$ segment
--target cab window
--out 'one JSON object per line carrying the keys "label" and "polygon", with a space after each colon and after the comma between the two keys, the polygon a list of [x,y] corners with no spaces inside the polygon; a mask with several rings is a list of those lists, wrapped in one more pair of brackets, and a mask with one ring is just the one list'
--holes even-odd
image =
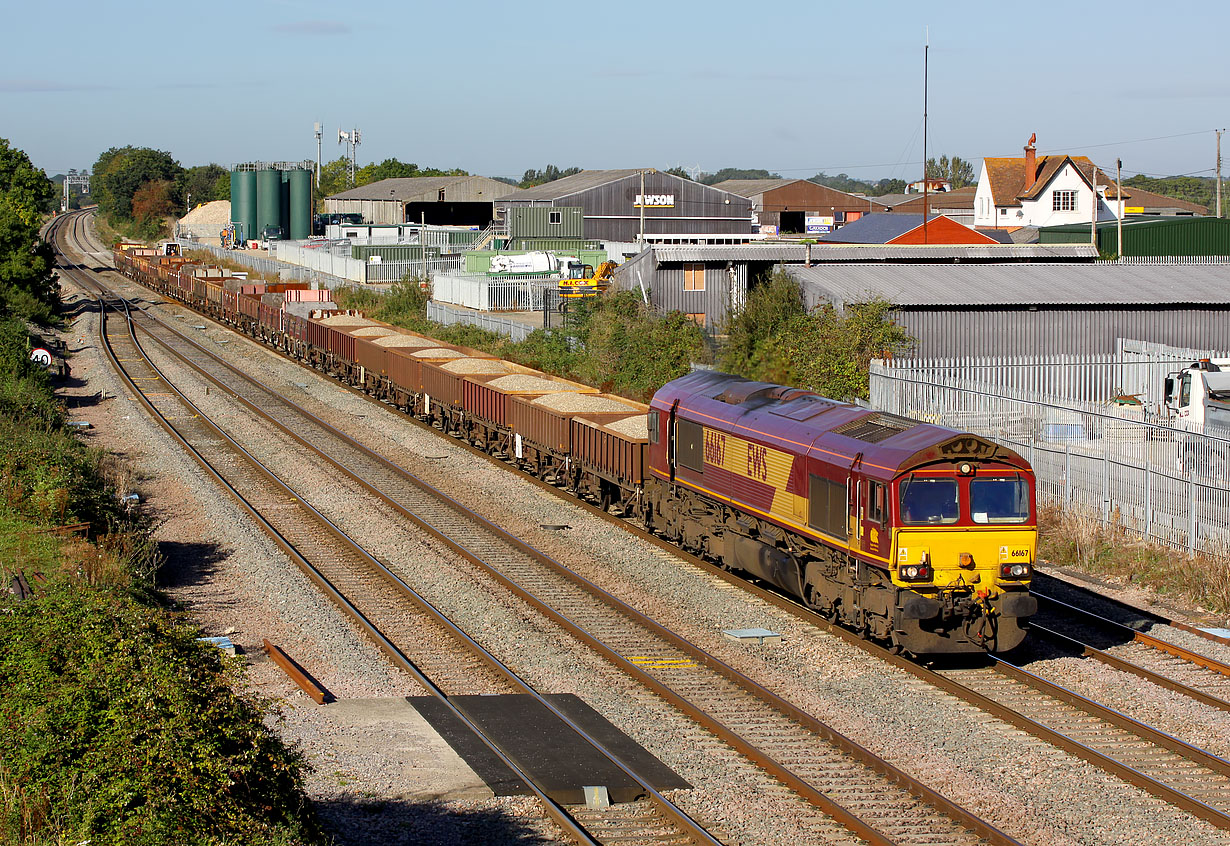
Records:
{"label": "cab window", "polygon": [[900,505],[902,522],[907,525],[928,525],[952,523],[956,522],[960,516],[959,499],[959,489],[957,481],[951,478],[931,478],[910,476],[900,484]]}
{"label": "cab window", "polygon": [[1020,478],[1005,479],[973,479],[970,484],[970,499],[972,519],[977,523],[1022,523],[1030,518],[1029,488],[1026,482]]}
{"label": "cab window", "polygon": [[1190,404],[1191,396],[1191,387],[1192,377],[1190,372],[1182,374],[1180,385],[1179,407],[1185,407]]}

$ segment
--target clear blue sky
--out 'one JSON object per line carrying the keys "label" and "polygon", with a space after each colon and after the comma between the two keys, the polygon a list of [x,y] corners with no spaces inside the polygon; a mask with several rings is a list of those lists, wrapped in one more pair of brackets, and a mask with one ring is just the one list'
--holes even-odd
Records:
{"label": "clear blue sky", "polygon": [[1212,173],[1215,129],[1230,126],[1230,6],[1223,2],[1016,3],[822,2],[783,3],[659,2],[336,2],[269,0],[180,3],[42,2],[10,4],[0,65],[0,132],[50,173],[91,166],[103,149],[130,144],[168,150],[184,165],[315,158],[314,121],[325,124],[324,159],[339,157],[338,128],[361,128],[360,164],[392,157],[424,166],[462,167],[475,174],[517,176],[530,167],[763,167],[793,177],[843,172],[862,178],[915,178],[921,172],[924,27],[930,27],[929,154],[955,154],[979,164],[983,156],[1016,155],[1034,131],[1040,152],[1084,153],[1110,169],[1119,156],[1127,173]]}

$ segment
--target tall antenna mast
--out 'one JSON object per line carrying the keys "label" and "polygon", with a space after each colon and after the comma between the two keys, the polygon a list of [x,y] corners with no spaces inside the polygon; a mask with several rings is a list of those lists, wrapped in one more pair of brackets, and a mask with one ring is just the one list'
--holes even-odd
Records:
{"label": "tall antenna mast", "polygon": [[929,25],[925,30],[924,63],[924,104],[923,153],[924,164],[923,183],[924,187],[923,222],[923,228],[924,244],[928,243],[928,232],[927,228],[929,207],[929,194],[927,144],[928,98],[929,43]]}

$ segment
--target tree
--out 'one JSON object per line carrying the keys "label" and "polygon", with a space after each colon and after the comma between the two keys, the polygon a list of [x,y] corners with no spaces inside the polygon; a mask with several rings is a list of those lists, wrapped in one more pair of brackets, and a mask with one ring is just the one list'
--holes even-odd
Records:
{"label": "tree", "polygon": [[543,171],[528,169],[524,174],[519,187],[526,188],[555,181],[562,178],[580,173],[582,169],[578,167],[571,167],[563,170],[550,163]]}
{"label": "tree", "polygon": [[11,147],[7,140],[0,138],[0,314],[20,316],[46,323],[52,320],[59,307],[58,284],[53,272],[54,260],[52,249],[40,236],[39,227],[43,213],[55,203],[56,191],[41,169],[35,168],[24,151]]}
{"label": "tree", "polygon": [[834,399],[867,398],[869,390],[869,362],[873,358],[898,354],[909,347],[913,339],[892,320],[893,304],[881,299],[846,305],[842,313],[829,303],[807,312],[799,283],[789,273],[780,270],[750,290],[744,307],[728,323],[728,340],[719,357],[719,365],[726,371],[752,379],[804,387]]}
{"label": "tree", "polygon": [[941,179],[949,181],[954,190],[966,187],[974,183],[976,178],[973,165],[957,156],[950,157],[942,155],[939,159],[929,158],[926,167],[926,177],[930,179]]}
{"label": "tree", "polygon": [[809,178],[809,181],[851,194],[861,194],[874,197],[883,195],[904,193],[907,186],[904,180],[898,179],[883,178],[875,182],[858,179],[843,173],[831,177],[822,172]]}
{"label": "tree", "polygon": [[56,188],[41,169],[35,168],[24,151],[11,147],[7,139],[0,138],[0,190],[7,200],[10,212],[18,215],[25,224],[37,227],[42,214],[53,209],[56,198]]}
{"label": "tree", "polygon": [[780,174],[761,169],[751,169],[723,168],[715,173],[701,175],[699,182],[708,185],[713,185],[725,181],[735,179],[781,179]]}
{"label": "tree", "polygon": [[138,225],[143,234],[153,237],[157,237],[162,234],[164,229],[163,222],[166,217],[176,215],[179,205],[174,199],[174,186],[170,180],[157,180],[144,183],[134,194],[132,202],[132,218]]}
{"label": "tree", "polygon": [[[183,170],[175,184],[175,197],[181,198],[185,206],[194,206],[216,200],[229,198],[229,172],[219,165],[211,163],[207,165],[194,166]],[[225,180],[226,196],[218,196],[218,190]]]}
{"label": "tree", "polygon": [[692,181],[692,179],[688,171],[681,166],[677,166],[665,170],[664,173],[676,176]]}
{"label": "tree", "polygon": [[132,199],[138,189],[148,181],[169,180],[173,183],[180,178],[183,170],[168,152],[127,146],[122,148],[112,148],[102,153],[94,166],[91,181],[91,189],[104,216],[115,221],[132,221]]}

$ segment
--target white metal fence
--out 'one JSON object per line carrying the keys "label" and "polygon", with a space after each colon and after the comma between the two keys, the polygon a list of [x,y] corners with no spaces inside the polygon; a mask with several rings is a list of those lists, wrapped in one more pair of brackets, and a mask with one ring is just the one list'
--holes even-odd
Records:
{"label": "white metal fence", "polygon": [[433,299],[439,302],[453,304],[480,311],[540,311],[543,307],[544,292],[558,287],[558,276],[545,274],[509,279],[492,278],[482,274],[442,273],[433,277]]}
{"label": "white metal fence", "polygon": [[538,328],[537,326],[508,318],[495,317],[489,313],[468,311],[433,301],[428,301],[427,312],[428,319],[445,325],[463,324],[472,325],[508,336],[514,341],[522,341]]}
{"label": "white metal fence", "polygon": [[[1097,514],[1105,525],[1115,524],[1149,539],[1188,552],[1203,551],[1224,556],[1230,548],[1229,438],[1177,430],[1169,420],[1153,413],[1146,398],[1161,395],[1161,388],[1140,380],[1159,378],[1192,360],[1185,357],[1177,363],[1044,360],[874,361],[871,368],[871,405],[877,409],[978,434],[1015,449],[1030,461],[1038,477],[1038,500]],[[1139,404],[1125,401],[1123,394],[1146,394]],[[1097,384],[1112,387],[1099,395],[1094,391]],[[1071,388],[1072,396],[1057,392]],[[1136,389],[1120,391],[1125,384]]]}
{"label": "white metal fence", "polygon": [[307,280],[331,288],[349,284],[388,285],[399,281],[407,274],[420,275],[425,272],[429,275],[456,271],[463,265],[463,255],[457,254],[428,257],[426,261],[368,262],[341,254],[328,246],[310,249],[291,242],[274,242],[276,246],[270,257],[259,256],[240,250],[228,250],[209,244],[185,241],[187,249],[198,249],[243,265],[261,273],[272,274],[279,273],[285,279]]}

